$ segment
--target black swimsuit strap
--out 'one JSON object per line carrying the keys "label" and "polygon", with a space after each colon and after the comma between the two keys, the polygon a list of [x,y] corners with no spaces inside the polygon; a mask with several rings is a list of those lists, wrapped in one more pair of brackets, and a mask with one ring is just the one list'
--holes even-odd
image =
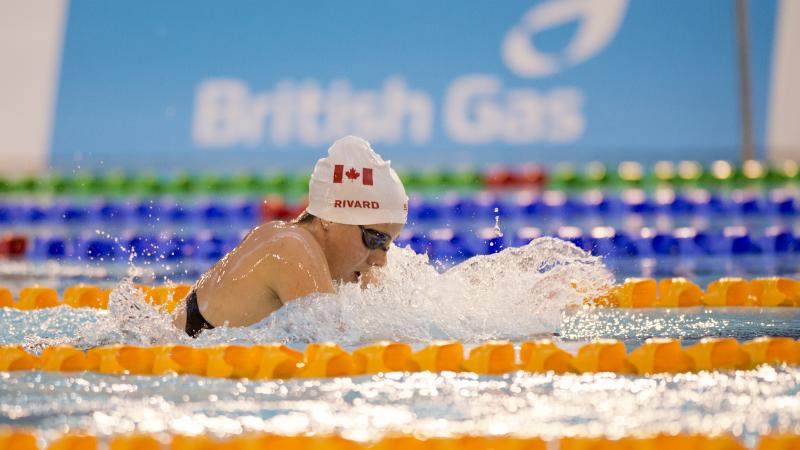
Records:
{"label": "black swimsuit strap", "polygon": [[197,301],[197,294],[193,289],[186,299],[186,319],[185,332],[191,337],[195,338],[205,329],[211,329],[215,328],[202,315],[199,309]]}

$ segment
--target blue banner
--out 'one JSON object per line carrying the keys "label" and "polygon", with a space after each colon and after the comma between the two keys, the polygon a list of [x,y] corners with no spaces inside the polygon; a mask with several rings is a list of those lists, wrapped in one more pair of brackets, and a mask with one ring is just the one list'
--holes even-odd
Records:
{"label": "blue banner", "polygon": [[[643,0],[441,1],[403,1],[183,2],[73,0],[69,11],[51,156],[52,165],[59,168],[96,167],[251,169],[309,167],[335,138],[351,133],[366,137],[381,154],[405,167],[532,161],[600,161],[680,159],[737,159],[740,140],[738,83],[733,1]],[[770,50],[774,25],[775,1],[750,2],[757,144],[762,145]]]}

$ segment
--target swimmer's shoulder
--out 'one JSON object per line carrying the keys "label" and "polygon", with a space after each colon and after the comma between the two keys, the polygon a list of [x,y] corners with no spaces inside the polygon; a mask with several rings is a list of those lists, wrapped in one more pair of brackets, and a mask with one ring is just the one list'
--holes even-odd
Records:
{"label": "swimmer's shoulder", "polygon": [[321,248],[311,233],[307,230],[290,222],[276,221],[272,221],[260,225],[253,228],[247,235],[244,240],[275,248],[281,248],[291,250],[302,250],[314,256],[320,256],[323,254]]}
{"label": "swimmer's shoulder", "polygon": [[334,292],[330,273],[324,253],[318,242],[308,230],[290,223],[282,222],[269,222],[254,228],[245,239],[252,245],[257,242],[260,251],[275,256],[267,259],[271,274],[268,278],[270,287],[279,297],[284,302],[315,292]]}
{"label": "swimmer's shoulder", "polygon": [[280,261],[301,264],[311,269],[318,269],[325,275],[330,276],[323,250],[310,232],[304,228],[290,222],[274,221],[262,224],[252,229],[244,240],[248,246],[258,245],[260,251],[277,255]]}

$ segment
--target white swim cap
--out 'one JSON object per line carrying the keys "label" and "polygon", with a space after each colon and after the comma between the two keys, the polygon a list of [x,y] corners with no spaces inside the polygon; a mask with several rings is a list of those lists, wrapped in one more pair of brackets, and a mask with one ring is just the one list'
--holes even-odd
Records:
{"label": "white swim cap", "polygon": [[309,185],[309,203],[307,212],[322,219],[342,224],[357,225],[366,225],[382,223],[406,223],[407,218],[408,200],[405,190],[397,174],[390,166],[390,161],[385,161],[374,151],[366,140],[355,136],[347,136],[338,140],[329,148],[327,157],[319,160],[316,164]]}

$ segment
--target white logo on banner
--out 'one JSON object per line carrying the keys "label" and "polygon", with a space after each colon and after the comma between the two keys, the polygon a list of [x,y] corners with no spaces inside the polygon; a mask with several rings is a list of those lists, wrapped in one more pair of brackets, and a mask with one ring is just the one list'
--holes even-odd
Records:
{"label": "white logo on banner", "polygon": [[516,144],[539,142],[565,143],[575,141],[584,133],[585,121],[582,112],[583,94],[576,88],[556,88],[549,91],[540,91],[529,88],[504,89],[499,79],[492,75],[467,75],[458,78],[451,84],[446,95],[443,114],[445,127],[452,139],[463,144],[485,144],[498,141]]}
{"label": "white logo on banner", "polygon": [[326,88],[321,87],[318,82],[311,80],[299,83],[288,80],[280,81],[272,91],[252,92],[247,83],[237,79],[210,79],[203,81],[197,89],[193,131],[194,142],[205,147],[223,147],[237,145],[257,146],[266,139],[273,145],[284,146],[295,142],[310,146],[324,145],[346,134],[354,133],[374,142],[397,143],[405,137],[413,143],[429,142],[434,121],[434,106],[430,96],[422,91],[409,89],[402,78],[392,77],[385,80],[380,90],[354,90],[348,80],[335,80]]}
{"label": "white logo on banner", "polygon": [[[533,7],[525,14],[520,22],[507,33],[502,46],[502,58],[509,69],[518,76],[530,78],[542,77],[552,75],[565,68],[580,64],[593,56],[606,47],[619,29],[626,12],[628,0],[551,0]],[[573,38],[561,54],[545,54],[536,47],[536,34],[572,21],[578,21],[578,29]]]}
{"label": "white logo on banner", "polygon": [[[432,95],[425,91],[409,88],[403,77],[391,76],[377,89],[355,90],[347,79],[334,80],[327,87],[314,80],[301,81],[281,80],[271,90],[253,91],[245,81],[237,79],[206,79],[197,87],[193,131],[194,142],[202,147],[258,146],[265,142],[275,146],[293,145],[322,146],[346,134],[358,134],[377,144],[408,142],[415,144],[430,143],[434,130],[436,109]],[[502,142],[511,144],[554,143],[570,143],[580,139],[586,128],[586,118],[583,111],[584,95],[580,88],[563,86],[547,90],[528,87],[504,87],[500,77],[492,74],[463,74],[452,81],[446,89],[441,112],[444,129],[452,142],[475,145]],[[513,73],[526,78],[544,77],[587,60],[605,48],[618,30],[627,9],[628,0],[548,0],[527,11],[520,22],[507,33],[502,46],[502,59]],[[537,33],[577,20],[578,30],[563,52],[554,55],[542,53],[535,45]]]}

